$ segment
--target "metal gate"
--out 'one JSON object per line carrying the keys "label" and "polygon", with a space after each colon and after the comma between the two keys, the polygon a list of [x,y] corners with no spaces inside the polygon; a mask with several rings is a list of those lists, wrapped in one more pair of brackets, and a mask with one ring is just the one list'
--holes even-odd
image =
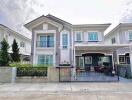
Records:
{"label": "metal gate", "polygon": [[77,69],[69,67],[64,67],[66,68],[62,67],[59,67],[59,81],[62,82],[118,82],[119,80],[118,72],[118,68],[114,69],[114,72],[111,68],[101,67],[95,67],[83,69]]}

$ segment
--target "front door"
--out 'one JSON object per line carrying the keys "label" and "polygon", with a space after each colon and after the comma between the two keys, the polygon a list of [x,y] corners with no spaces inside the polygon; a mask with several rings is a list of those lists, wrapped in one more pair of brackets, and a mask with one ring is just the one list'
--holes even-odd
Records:
{"label": "front door", "polygon": [[92,64],[92,56],[85,56],[85,67],[90,67]]}
{"label": "front door", "polygon": [[79,66],[80,68],[84,68],[84,57],[79,57]]}

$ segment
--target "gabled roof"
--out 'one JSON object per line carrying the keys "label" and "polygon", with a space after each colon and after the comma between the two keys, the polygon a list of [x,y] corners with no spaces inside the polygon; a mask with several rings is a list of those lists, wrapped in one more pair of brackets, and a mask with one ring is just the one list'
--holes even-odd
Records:
{"label": "gabled roof", "polygon": [[105,37],[108,37],[111,33],[112,35],[112,32],[116,31],[118,28],[123,27],[132,26],[132,23],[119,23],[118,25],[105,35]]}
{"label": "gabled roof", "polygon": [[94,27],[103,26],[104,28],[104,26],[108,27],[112,24],[111,23],[107,23],[105,24],[81,24],[73,25],[73,27]]}
{"label": "gabled roof", "polygon": [[0,24],[0,26],[1,26],[7,29],[8,30],[14,32],[12,33],[16,33],[16,35],[20,36],[26,39],[31,41],[32,40],[27,37],[23,35],[18,32],[17,32],[6,26],[2,24]]}
{"label": "gabled roof", "polygon": [[24,25],[26,28],[33,22],[45,16],[43,15],[29,22]]}
{"label": "gabled roof", "polygon": [[51,19],[61,24],[65,24],[72,25],[72,24],[59,18],[54,16],[50,14],[49,14],[47,15],[46,16],[46,17]]}
{"label": "gabled roof", "polygon": [[67,22],[56,17],[52,15],[49,14],[45,16],[43,15],[31,21],[24,25],[25,27],[29,29],[29,27],[31,27],[33,23],[37,22],[37,21],[41,22],[43,19],[47,19],[54,22],[59,25],[63,26],[64,24],[68,25],[72,25],[71,24]]}
{"label": "gabled roof", "polygon": [[[78,25],[73,25],[70,23],[52,15],[53,15],[49,14],[45,16],[43,15],[31,21],[32,21],[24,25],[27,28],[29,29],[30,26],[32,26],[33,23],[35,23],[35,22],[40,21],[41,22],[43,18],[47,18],[47,19],[51,20],[57,23],[62,25],[63,27],[65,25],[71,28],[72,27],[75,28],[75,27],[102,27],[106,29],[107,28],[111,25],[111,23],[106,23],[106,24],[78,24]],[[40,20],[41,20],[41,21]]]}

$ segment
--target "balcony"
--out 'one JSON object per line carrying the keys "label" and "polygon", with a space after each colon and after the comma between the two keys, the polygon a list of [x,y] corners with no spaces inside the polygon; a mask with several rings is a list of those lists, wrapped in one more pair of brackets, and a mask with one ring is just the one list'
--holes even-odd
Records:
{"label": "balcony", "polygon": [[36,47],[49,48],[55,47],[54,46],[54,41],[37,41],[36,43]]}

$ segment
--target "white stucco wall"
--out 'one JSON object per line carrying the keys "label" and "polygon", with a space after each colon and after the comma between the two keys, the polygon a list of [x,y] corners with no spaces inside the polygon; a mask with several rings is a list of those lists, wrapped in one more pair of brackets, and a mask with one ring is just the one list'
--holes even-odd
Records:
{"label": "white stucco wall", "polygon": [[[63,30],[60,34],[60,63],[66,63],[64,62],[70,63],[70,32],[67,30]],[[63,46],[62,43],[62,35],[64,34],[68,34],[68,47],[66,49],[61,46]]]}

